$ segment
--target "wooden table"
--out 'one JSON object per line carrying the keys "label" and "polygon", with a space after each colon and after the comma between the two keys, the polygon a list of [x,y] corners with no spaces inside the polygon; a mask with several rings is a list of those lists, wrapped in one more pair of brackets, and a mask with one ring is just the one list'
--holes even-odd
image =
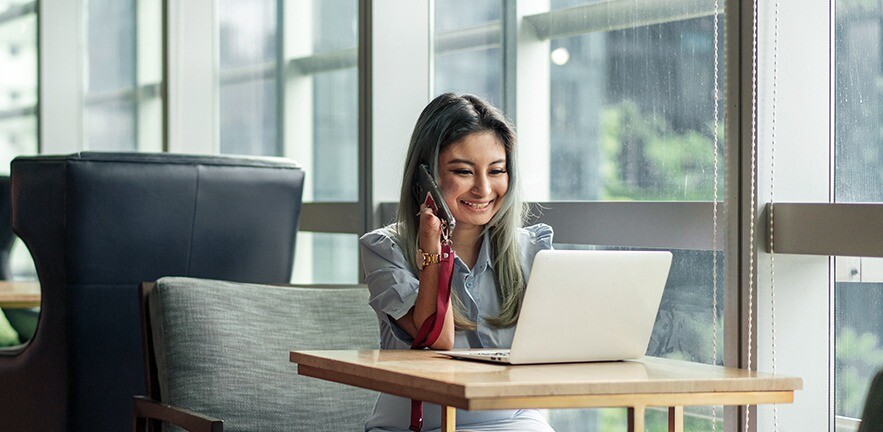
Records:
{"label": "wooden table", "polygon": [[802,379],[736,369],[651,357],[645,357],[635,361],[510,366],[450,359],[433,351],[351,350],[347,351],[291,351],[290,361],[298,364],[299,374],[439,404],[442,408],[442,431],[454,431],[456,409],[481,410],[534,408],[628,407],[629,431],[644,431],[644,409],[649,406],[669,407],[669,431],[683,431],[683,406],[700,405],[749,405],[793,402],[794,391],[802,388]]}
{"label": "wooden table", "polygon": [[28,308],[40,306],[41,298],[40,286],[38,282],[20,282],[0,281],[0,308]]}

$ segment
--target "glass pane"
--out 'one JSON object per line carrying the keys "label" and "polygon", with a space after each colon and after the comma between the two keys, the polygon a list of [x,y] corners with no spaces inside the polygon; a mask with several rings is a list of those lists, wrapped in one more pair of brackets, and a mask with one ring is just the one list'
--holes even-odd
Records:
{"label": "glass pane", "polygon": [[[714,47],[712,16],[613,31],[592,30],[587,34],[552,40],[550,45],[551,79],[551,198],[559,200],[711,200],[713,195],[713,102]],[[719,85],[723,89],[723,20],[719,22]],[[719,157],[723,167],[723,127],[719,126]],[[573,6],[573,1],[561,2],[552,0],[553,7]],[[723,125],[723,93],[721,93],[719,125]]]}
{"label": "glass pane", "polygon": [[503,99],[503,59],[501,45],[502,34],[501,29],[502,3],[498,1],[457,1],[435,2],[435,37],[434,94],[447,92],[476,94],[502,109]]}
{"label": "glass pane", "polygon": [[435,29],[436,33],[441,33],[459,29],[467,28],[495,22],[499,22],[502,18],[502,3],[498,0],[445,0],[435,2]]}
{"label": "glass pane", "polygon": [[318,53],[345,49],[356,48],[358,44],[358,2],[353,0],[313,0],[313,7],[313,39],[313,53]]}
{"label": "glass pane", "polygon": [[138,18],[137,31],[138,35],[137,84],[139,88],[137,114],[137,139],[139,150],[149,152],[159,152],[163,151],[162,123],[163,119],[163,104],[161,92],[163,59],[162,46],[162,0],[139,0],[137,4]]}
{"label": "glass pane", "polygon": [[305,185],[313,190],[313,201],[358,201],[358,110],[357,69],[348,69],[319,74],[314,77],[314,120],[315,146],[313,166],[315,172],[312,185]]}
{"label": "glass pane", "polygon": [[[0,75],[0,117],[4,111],[24,108],[34,107],[37,100],[37,49],[36,40],[37,32],[35,15],[29,14],[12,20],[0,23],[0,70],[4,71]],[[0,4],[0,10],[5,8]]]}
{"label": "glass pane", "polygon": [[135,81],[136,44],[135,23],[135,0],[86,0],[86,35],[87,45],[86,54],[87,58],[86,89],[87,93],[133,88]]}
{"label": "glass pane", "polygon": [[[294,159],[303,165],[306,173],[304,196],[305,202],[354,202],[359,200],[359,152],[358,71],[355,53],[358,43],[358,2],[354,0],[312,1],[311,23],[297,21],[287,23],[287,27],[309,25],[312,41],[287,40],[286,52],[297,59],[298,65],[288,62],[286,81],[286,156]],[[299,20],[298,16],[289,16],[289,19]],[[322,53],[318,57],[311,54]]]}
{"label": "glass pane", "polygon": [[440,94],[445,92],[464,93],[474,94],[487,100],[495,106],[502,108],[503,99],[502,94],[502,50],[497,48],[474,50],[465,50],[442,54],[437,54],[435,60],[435,93]]}
{"label": "glass pane", "polygon": [[353,234],[314,233],[301,231],[298,234],[292,283],[299,284],[357,284],[359,280],[358,249],[358,236]]}
{"label": "glass pane", "polygon": [[135,143],[135,103],[123,100],[87,106],[84,112],[86,135],[89,141],[88,149],[98,151],[133,151],[137,150]]}
{"label": "glass pane", "polygon": [[4,175],[8,176],[10,173],[10,163],[16,156],[20,155],[37,154],[37,119],[35,115],[26,115],[7,118],[0,118],[0,175]]}
{"label": "glass pane", "polygon": [[162,32],[162,5],[160,0],[145,0],[137,2],[133,0],[87,0],[84,5],[86,44],[84,131],[86,149],[101,151],[162,151],[162,102],[160,93],[162,62],[161,36]]}
{"label": "glass pane", "polygon": [[277,143],[276,114],[276,79],[258,79],[235,83],[223,84],[220,90],[220,141],[221,153],[234,154],[274,156],[278,155]]}
{"label": "glass pane", "polygon": [[219,4],[220,70],[220,152],[253,155],[280,155],[277,143],[276,55],[278,34],[276,26],[277,4],[275,0],[220,0]]}
{"label": "glass pane", "polygon": [[835,194],[837,202],[883,202],[883,143],[883,88],[879,85],[883,74],[883,54],[880,49],[883,36],[883,11],[879,2],[865,2],[838,0],[836,4],[835,58],[836,102],[835,135]]}
{"label": "glass pane", "polygon": [[223,70],[238,67],[259,65],[266,62],[271,62],[275,60],[277,41],[276,16],[276,2],[272,0],[220,0],[218,4],[219,16],[219,36],[220,68]]}
{"label": "glass pane", "polygon": [[[703,363],[711,363],[714,356],[713,293],[713,281],[712,274],[714,254],[710,251],[674,249],[671,267],[646,355]],[[571,410],[549,410],[547,415],[553,428],[560,432],[583,430],[597,431],[626,430],[626,409],[575,409]],[[722,364],[724,351],[723,336],[723,292],[723,253],[717,252],[718,285],[717,290],[717,350],[715,364]],[[711,431],[712,407],[686,407],[685,412],[685,431]],[[667,410],[647,410],[647,430],[666,430],[668,423]],[[556,249],[586,249],[637,250],[633,248],[594,247],[583,245],[554,244]],[[723,410],[718,406],[715,413],[718,430],[723,430]]]}
{"label": "glass pane", "polygon": [[[835,50],[835,161],[834,182],[836,202],[883,202],[883,131],[880,120],[883,115],[883,89],[879,86],[883,73],[883,55],[880,51],[883,34],[883,6],[878,2],[862,2],[839,0],[835,4],[836,9]],[[880,308],[883,297],[883,258],[836,257],[835,310],[835,390],[834,397],[835,415],[839,417],[860,418],[867,391],[875,372],[883,366],[883,349],[880,344],[883,333],[883,313]]]}
{"label": "glass pane", "polygon": [[835,261],[836,274],[835,293],[835,415],[860,419],[868,388],[874,375],[883,365],[883,345],[880,340],[883,336],[883,258],[837,257]]}

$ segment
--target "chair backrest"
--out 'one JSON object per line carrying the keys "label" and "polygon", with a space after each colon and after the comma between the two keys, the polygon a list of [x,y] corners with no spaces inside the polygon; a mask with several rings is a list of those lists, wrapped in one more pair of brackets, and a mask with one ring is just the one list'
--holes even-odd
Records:
{"label": "chair backrest", "polygon": [[65,430],[112,431],[130,429],[131,396],[145,392],[137,284],[171,275],[216,278],[251,282],[286,283],[290,278],[304,173],[293,161],[275,158],[249,158],[163,154],[84,153],[63,156],[22,157],[12,161],[13,228],[26,245],[34,260],[42,291],[41,312],[34,337],[24,348],[12,353],[0,353],[0,424],[4,430],[25,431]]}
{"label": "chair backrest", "polygon": [[11,251],[15,237],[12,229],[11,216],[11,186],[10,177],[6,176],[0,176],[0,279],[5,280],[11,279],[11,273],[9,260]]}
{"label": "chair backrest", "polygon": [[376,399],[376,393],[312,378],[296,375],[296,365],[289,362],[289,351],[308,349],[378,349],[379,332],[375,315],[368,305],[368,290],[363,286],[311,288],[268,286],[185,278],[162,278],[146,294],[145,331],[152,336],[152,354],[156,367],[156,374],[150,373],[157,385],[150,388],[161,393],[151,395],[154,399],[223,420],[225,431],[361,431]]}
{"label": "chair backrest", "polygon": [[879,370],[874,378],[869,389],[862,415],[861,423],[858,432],[877,432],[883,430],[883,370]]}

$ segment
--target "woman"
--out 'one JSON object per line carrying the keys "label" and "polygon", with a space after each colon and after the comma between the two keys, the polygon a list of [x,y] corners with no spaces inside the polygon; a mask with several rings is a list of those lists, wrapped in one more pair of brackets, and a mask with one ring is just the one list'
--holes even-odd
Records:
{"label": "woman", "polygon": [[[364,269],[371,296],[369,301],[379,317],[382,349],[409,349],[422,324],[436,309],[439,270],[438,255],[441,250],[442,222],[414,193],[418,167],[427,164],[457,225],[451,233],[452,247],[456,254],[451,285],[451,298],[439,337],[430,345],[431,349],[470,348],[510,348],[533,256],[540,250],[552,248],[552,229],[542,224],[521,228],[526,212],[520,194],[513,128],[499,111],[476,96],[448,94],[435,98],[421,113],[412,135],[406,161],[396,223],[367,234],[360,239]],[[537,410],[510,410],[506,411],[458,411],[457,428],[473,431],[553,431]],[[365,428],[370,431],[408,431],[412,403],[407,399],[382,393]],[[439,429],[440,407],[426,403],[424,407],[424,431]]]}

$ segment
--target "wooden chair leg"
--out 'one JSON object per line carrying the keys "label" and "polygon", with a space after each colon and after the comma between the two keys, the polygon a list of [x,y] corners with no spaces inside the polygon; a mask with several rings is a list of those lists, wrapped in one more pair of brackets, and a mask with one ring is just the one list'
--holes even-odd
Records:
{"label": "wooden chair leg", "polygon": [[636,406],[628,408],[628,432],[645,432],[645,406],[641,405]]}
{"label": "wooden chair leg", "polygon": [[669,432],[683,432],[684,426],[684,406],[674,406],[668,408],[668,412]]}

